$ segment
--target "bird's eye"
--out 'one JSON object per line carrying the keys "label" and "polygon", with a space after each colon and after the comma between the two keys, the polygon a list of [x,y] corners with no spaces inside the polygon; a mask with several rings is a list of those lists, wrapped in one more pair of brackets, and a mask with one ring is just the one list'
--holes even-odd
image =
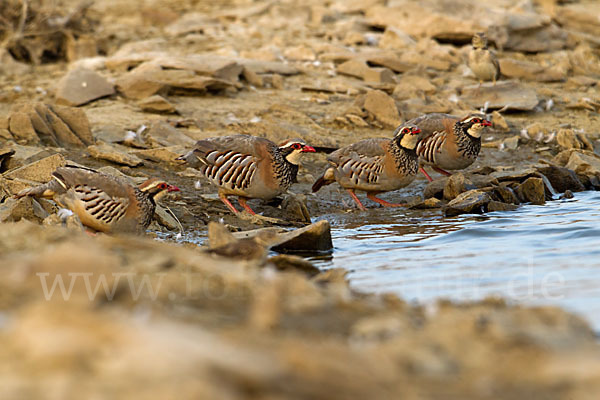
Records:
{"label": "bird's eye", "polygon": [[475,118],[474,120],[473,118],[473,123],[477,123],[476,124],[481,122],[481,120],[477,118]]}
{"label": "bird's eye", "polygon": [[298,150],[302,148],[302,145],[298,143],[294,143],[292,146],[292,148]]}
{"label": "bird's eye", "polygon": [[163,190],[166,189],[167,189],[167,184],[165,183],[161,183],[159,186],[159,188]]}

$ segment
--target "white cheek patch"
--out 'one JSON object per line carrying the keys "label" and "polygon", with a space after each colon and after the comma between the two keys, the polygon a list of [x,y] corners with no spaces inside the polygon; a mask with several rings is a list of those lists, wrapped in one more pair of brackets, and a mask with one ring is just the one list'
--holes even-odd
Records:
{"label": "white cheek patch", "polygon": [[410,149],[412,149],[416,148],[419,139],[419,135],[412,135],[408,134],[410,135],[406,135],[402,138],[400,143],[402,147]]}
{"label": "white cheek patch", "polygon": [[295,150],[286,157],[287,161],[295,165],[298,165],[302,156],[303,152],[302,154],[301,150]]}

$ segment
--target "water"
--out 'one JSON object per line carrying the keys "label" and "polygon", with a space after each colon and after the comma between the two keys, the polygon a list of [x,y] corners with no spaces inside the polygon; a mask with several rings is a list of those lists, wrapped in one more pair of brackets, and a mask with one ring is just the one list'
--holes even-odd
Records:
{"label": "water", "polygon": [[490,213],[483,216],[463,216],[445,219],[439,210],[424,213],[402,209],[372,209],[365,213],[336,214],[325,216],[332,224],[332,233],[335,249],[330,256],[312,258],[315,264],[323,269],[339,267],[349,270],[349,278],[353,288],[370,292],[395,292],[405,299],[426,303],[441,298],[463,301],[480,299],[494,295],[501,296],[512,303],[535,305],[557,305],[577,313],[587,319],[600,332],[600,192],[576,193],[574,199],[549,202],[543,206],[524,206],[515,211]]}

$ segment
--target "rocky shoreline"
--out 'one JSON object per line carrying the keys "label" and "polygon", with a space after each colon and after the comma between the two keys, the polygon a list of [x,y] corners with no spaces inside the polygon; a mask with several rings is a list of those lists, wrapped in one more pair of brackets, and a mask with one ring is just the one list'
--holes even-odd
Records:
{"label": "rocky shoreline", "polygon": [[[429,307],[410,304],[396,296],[359,293],[350,289],[343,270],[318,271],[305,259],[287,254],[268,258],[267,247],[283,253],[332,248],[328,222],[308,223],[326,214],[357,211],[335,184],[313,195],[309,188],[326,166],[326,153],[364,138],[389,137],[396,125],[427,112],[462,114],[482,109],[494,124],[482,137],[483,148],[477,161],[467,170],[428,182],[421,176],[405,189],[383,195],[384,200],[408,202],[412,209],[439,210],[440,219],[460,214],[510,210],[600,188],[598,96],[600,23],[589,16],[600,11],[593,1],[484,2],[390,1],[311,1],[303,5],[238,1],[226,5],[188,1],[151,1],[143,6],[109,0],[84,7],[72,0],[54,9],[35,9],[33,2],[24,21],[25,39],[0,25],[7,46],[0,51],[0,264],[3,274],[0,308],[2,398],[72,398],[73,394],[115,398],[179,397],[210,398],[497,398],[592,399],[600,392],[600,344],[587,323],[557,307],[522,307],[495,298],[461,305],[443,301]],[[252,134],[278,142],[300,136],[319,152],[304,161],[291,195],[269,204],[254,200],[251,207],[263,217],[232,216],[198,172],[175,160],[199,139],[236,133]],[[22,189],[49,181],[52,172],[69,161],[138,183],[155,175],[182,189],[164,199],[147,237],[89,236],[76,218],[57,215],[54,202],[12,197]],[[498,51],[503,80],[480,87],[464,63],[472,33],[485,29]],[[179,231],[209,238],[209,246],[156,237],[175,237]],[[43,12],[57,17],[56,35],[35,35],[45,20]]]}

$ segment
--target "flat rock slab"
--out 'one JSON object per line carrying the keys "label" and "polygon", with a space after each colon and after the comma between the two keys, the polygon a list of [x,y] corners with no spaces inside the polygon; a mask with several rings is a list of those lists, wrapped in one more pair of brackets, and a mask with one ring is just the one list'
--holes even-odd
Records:
{"label": "flat rock slab", "polygon": [[155,113],[163,113],[169,114],[177,112],[175,106],[162,96],[158,95],[153,95],[138,102],[138,104],[143,111]]}
{"label": "flat rock slab", "polygon": [[143,161],[138,157],[132,154],[129,154],[117,147],[104,143],[101,143],[87,147],[87,149],[90,155],[95,158],[112,162],[122,165],[126,165],[132,167],[136,167],[142,165]]}
{"label": "flat rock slab", "polygon": [[373,114],[374,118],[389,127],[395,127],[401,124],[400,116],[397,108],[394,99],[382,91],[378,90],[371,90],[366,95],[364,105],[365,110]]}
{"label": "flat rock slab", "polygon": [[79,106],[100,98],[114,94],[115,92],[114,86],[103,77],[97,73],[91,70],[81,68],[69,71],[58,83],[56,90],[56,103],[69,106]]}
{"label": "flat rock slab", "polygon": [[67,160],[60,154],[55,154],[50,156],[8,172],[4,174],[4,177],[8,179],[17,179],[43,183],[50,181],[52,178],[52,174],[57,168],[65,165]]}
{"label": "flat rock slab", "polygon": [[524,86],[518,82],[509,81],[505,82],[498,82],[495,86],[491,83],[485,83],[479,89],[477,85],[465,88],[460,99],[475,108],[481,108],[487,105],[487,109],[499,109],[525,111],[531,111],[538,105],[539,100],[534,89]]}
{"label": "flat rock slab", "polygon": [[15,108],[9,117],[9,129],[15,138],[23,140],[27,143],[34,144],[41,143],[57,147],[85,146],[94,143],[89,122],[84,111],[78,108],[40,103],[29,103]]}
{"label": "flat rock slab", "polygon": [[[333,247],[331,236],[331,229],[328,220],[322,220],[304,227],[289,231],[281,231],[270,241],[269,246],[272,250],[283,253],[296,252],[309,252],[330,251]],[[255,237],[258,233],[268,230],[273,230],[277,228],[264,228],[255,230],[234,233],[233,236],[239,239]]]}
{"label": "flat rock slab", "polygon": [[462,214],[479,214],[484,213],[487,209],[487,204],[492,200],[489,194],[480,190],[470,190],[459,195],[454,199],[448,203],[444,210],[444,214],[447,216],[454,216]]}

